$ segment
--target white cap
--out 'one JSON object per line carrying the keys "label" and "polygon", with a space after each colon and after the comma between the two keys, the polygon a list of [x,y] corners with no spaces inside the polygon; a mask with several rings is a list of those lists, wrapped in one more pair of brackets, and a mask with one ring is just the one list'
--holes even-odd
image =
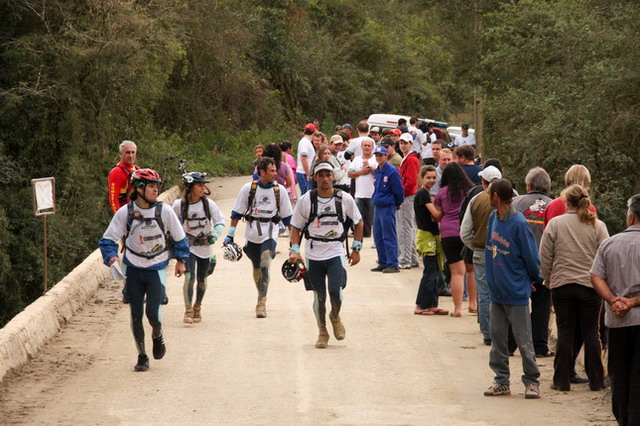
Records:
{"label": "white cap", "polygon": [[323,170],[328,170],[332,172],[333,173],[334,172],[334,168],[332,164],[327,161],[319,161],[315,166],[313,170],[314,174],[314,175]]}
{"label": "white cap", "polygon": [[400,140],[402,140],[408,142],[413,142],[413,136],[409,133],[404,133],[400,136]]}
{"label": "white cap", "polygon": [[380,133],[380,128],[376,126],[372,127],[369,131],[370,132]]}
{"label": "white cap", "polygon": [[496,179],[501,179],[502,175],[498,168],[494,166],[489,166],[484,169],[478,173],[478,177],[479,176],[483,179],[488,182],[491,182]]}

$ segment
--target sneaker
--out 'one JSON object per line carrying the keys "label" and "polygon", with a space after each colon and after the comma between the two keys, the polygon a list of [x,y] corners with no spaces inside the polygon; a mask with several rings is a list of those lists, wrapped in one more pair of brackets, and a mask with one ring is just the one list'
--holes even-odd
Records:
{"label": "sneaker", "polygon": [[412,269],[413,268],[417,268],[420,267],[420,264],[417,262],[415,262],[411,264]]}
{"label": "sneaker", "polygon": [[193,310],[193,323],[199,323],[202,321],[201,312],[201,305],[194,305]]}
{"label": "sneaker", "polygon": [[565,385],[561,385],[551,384],[550,388],[553,390],[562,391],[562,392],[566,392],[570,391],[570,384],[569,386]]}
{"label": "sneaker", "polygon": [[193,309],[191,308],[187,308],[184,315],[183,322],[187,324],[191,324],[194,322],[193,319]]}
{"label": "sneaker", "polygon": [[134,367],[134,371],[141,372],[148,371],[149,367],[149,359],[147,355],[145,354],[140,354],[142,355],[138,355],[138,361],[136,365]]}
{"label": "sneaker", "polygon": [[539,385],[537,384],[532,384],[534,383],[527,385],[525,391],[525,398],[528,399],[536,399],[540,398],[540,392]]}
{"label": "sneaker", "polygon": [[589,383],[589,380],[576,374],[574,375],[570,375],[570,383],[575,384],[580,384]]}
{"label": "sneaker", "polygon": [[380,272],[384,271],[385,267],[379,265],[374,268],[371,268],[370,271],[375,272]]}
{"label": "sneaker", "polygon": [[412,268],[411,265],[405,264],[401,264],[399,267],[400,269],[407,270]]}
{"label": "sneaker", "polygon": [[319,328],[319,333],[315,346],[317,348],[323,349],[327,347],[328,345],[329,338],[329,334],[325,326]]}
{"label": "sneaker", "polygon": [[152,338],[153,344],[153,355],[154,359],[158,359],[158,360],[163,358],[166,352],[166,346],[163,337],[162,333],[160,336]]}
{"label": "sneaker", "polygon": [[385,267],[382,272],[385,273],[396,273],[400,272],[399,268],[393,267]]}
{"label": "sneaker", "polygon": [[330,318],[332,324],[334,335],[337,340],[343,340],[345,337],[345,332],[346,334],[345,328],[341,321],[341,319],[339,316],[335,318]]}
{"label": "sneaker", "polygon": [[509,385],[502,385],[495,382],[485,391],[484,392],[484,396],[494,396],[511,395]]}

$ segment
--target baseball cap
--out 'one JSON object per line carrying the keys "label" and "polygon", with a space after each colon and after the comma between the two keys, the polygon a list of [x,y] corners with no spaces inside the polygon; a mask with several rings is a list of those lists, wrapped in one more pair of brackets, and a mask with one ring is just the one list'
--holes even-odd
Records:
{"label": "baseball cap", "polygon": [[461,128],[464,129],[469,129],[469,124],[466,124],[466,123],[462,125]]}
{"label": "baseball cap", "polygon": [[494,166],[488,166],[478,173],[478,177],[479,176],[483,179],[488,182],[492,182],[493,180],[502,178],[502,175],[500,171]]}
{"label": "baseball cap", "polygon": [[312,123],[309,123],[305,125],[304,130],[312,130],[310,131],[316,132],[317,130],[316,126]]}
{"label": "baseball cap", "polygon": [[402,133],[403,132],[399,129],[391,129],[389,132],[389,134],[398,135],[399,137]]}
{"label": "baseball cap", "polygon": [[336,144],[340,143],[340,144],[344,143],[342,136],[336,134],[330,137],[330,144]]}
{"label": "baseball cap", "polygon": [[413,142],[413,138],[411,134],[407,133],[403,133],[400,137],[400,140],[408,142]]}
{"label": "baseball cap", "polygon": [[369,132],[372,133],[380,133],[380,128],[376,126],[375,126],[371,128]]}
{"label": "baseball cap", "polygon": [[392,145],[393,143],[389,137],[384,137],[380,142],[380,146],[382,146],[386,147]]}
{"label": "baseball cap", "polygon": [[351,124],[347,123],[346,123],[342,125],[342,129],[346,129],[353,130],[353,128]]}
{"label": "baseball cap", "polygon": [[332,172],[333,173],[334,172],[334,168],[332,164],[327,161],[319,161],[314,167],[313,172],[314,170],[314,175],[323,170],[328,170]]}
{"label": "baseball cap", "polygon": [[379,146],[375,148],[374,154],[388,155],[387,154],[387,149],[383,146]]}

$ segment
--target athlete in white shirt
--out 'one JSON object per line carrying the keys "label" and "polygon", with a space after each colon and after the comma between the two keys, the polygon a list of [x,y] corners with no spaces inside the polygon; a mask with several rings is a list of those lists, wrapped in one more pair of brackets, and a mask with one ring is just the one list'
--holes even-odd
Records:
{"label": "athlete in white shirt", "polygon": [[233,242],[238,221],[244,218],[247,222],[245,233],[246,244],[243,249],[253,264],[253,276],[258,292],[258,301],[256,307],[256,317],[263,318],[267,317],[266,308],[267,293],[269,282],[269,270],[271,262],[274,257],[278,235],[278,224],[281,219],[285,226],[290,226],[292,207],[285,187],[275,182],[276,172],[274,160],[268,157],[262,157],[256,165],[259,175],[259,179],[244,185],[240,191],[231,212],[231,225],[224,241],[225,245]]}
{"label": "athlete in white shirt", "polygon": [[[189,249],[190,253],[183,288],[185,311],[183,322],[188,324],[201,322],[201,304],[207,288],[207,278],[213,271],[216,260],[213,256],[213,246],[220,236],[225,222],[223,215],[216,203],[206,196],[211,194],[205,184],[210,182],[205,173],[195,172],[190,172],[183,175],[185,190],[184,198],[175,200],[173,207],[174,211],[181,221],[189,242]],[[195,303],[193,303],[194,284],[197,276],[197,283]]]}
{"label": "athlete in white shirt", "polygon": [[318,338],[316,344],[316,348],[326,348],[329,338],[329,334],[326,327],[326,298],[328,286],[331,308],[329,316],[332,325],[335,338],[341,341],[345,336],[345,329],[340,317],[342,301],[342,290],[346,285],[346,255],[344,242],[349,229],[348,220],[355,224],[354,237],[351,254],[347,257],[351,266],[355,266],[360,260],[360,250],[362,246],[363,221],[353,198],[346,192],[333,188],[334,168],[329,162],[322,161],[317,163],[314,169],[314,179],[317,184],[317,189],[304,195],[297,204],[292,219],[292,246],[290,252],[290,262],[295,263],[302,259],[300,252],[300,244],[302,233],[306,238],[305,251],[308,267],[305,288],[314,291],[314,310],[319,330]]}

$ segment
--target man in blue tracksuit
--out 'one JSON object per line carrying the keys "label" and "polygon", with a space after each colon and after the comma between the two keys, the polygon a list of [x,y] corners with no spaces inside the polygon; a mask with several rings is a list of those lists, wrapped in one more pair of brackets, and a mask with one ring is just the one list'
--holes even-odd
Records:
{"label": "man in blue tracksuit", "polygon": [[522,359],[523,369],[522,379],[525,385],[525,399],[540,398],[539,381],[540,372],[537,365],[533,346],[529,302],[532,285],[542,283],[543,279],[540,274],[540,262],[536,240],[524,216],[512,206],[513,187],[509,180],[497,179],[492,182],[489,188],[490,205],[496,209],[489,216],[485,248],[485,269],[491,302],[490,313],[491,320],[490,335],[492,343],[489,364],[495,374],[494,383],[484,392],[484,396],[510,395],[510,380],[508,338],[508,330],[511,325]]}
{"label": "man in blue tracksuit", "polygon": [[398,244],[396,228],[396,211],[402,204],[404,200],[404,190],[398,170],[387,162],[387,151],[385,147],[381,146],[376,148],[374,152],[378,165],[374,177],[374,191],[371,202],[374,206],[374,217],[373,234],[378,256],[378,266],[371,271],[389,273],[399,272],[398,253]]}

